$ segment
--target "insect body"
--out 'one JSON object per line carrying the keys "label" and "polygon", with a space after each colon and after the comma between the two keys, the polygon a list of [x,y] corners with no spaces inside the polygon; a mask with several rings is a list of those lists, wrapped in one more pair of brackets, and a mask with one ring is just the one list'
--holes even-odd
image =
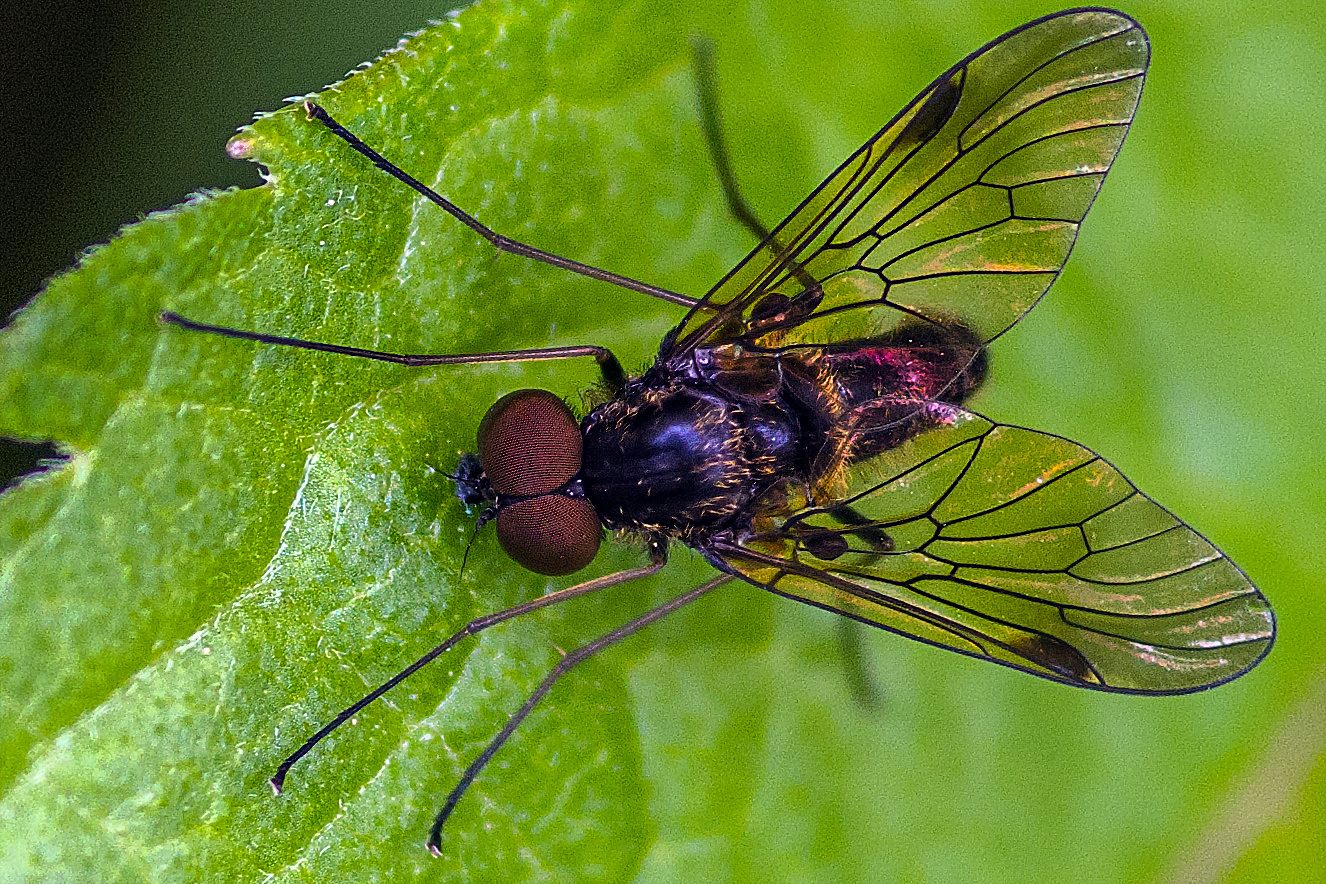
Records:
{"label": "insect body", "polygon": [[[984,363],[980,344],[961,326],[910,326],[880,338],[785,353],[747,353],[728,344],[700,348],[653,367],[591,412],[579,428],[561,400],[543,390],[521,390],[504,397],[490,410],[479,431],[478,472],[471,463],[469,481],[493,506],[502,547],[519,563],[535,572],[557,576],[579,570],[595,557],[603,525],[642,536],[650,548],[662,551],[674,539],[696,548],[722,566],[715,543],[740,544],[759,517],[786,511],[790,499],[824,499],[845,465],[867,459],[952,416],[946,404],[957,404],[979,384]],[[844,535],[825,535],[822,551],[842,543]],[[883,544],[885,533],[857,525]],[[846,506],[834,514],[854,522]]]}
{"label": "insect body", "polygon": [[[503,548],[522,566],[546,575],[569,575],[593,561],[605,527],[643,539],[650,564],[578,584],[476,620],[315,733],[279,767],[273,785],[328,732],[463,638],[516,616],[660,570],[674,541],[700,551],[720,575],[567,655],[468,769],[436,818],[428,845],[438,851],[442,824],[472,780],[558,678],[581,660],[727,582],[737,580],[925,642],[1078,687],[1160,695],[1204,689],[1242,675],[1268,652],[1275,634],[1270,605],[1240,570],[1200,535],[1141,493],[1101,457],[1069,440],[989,420],[962,407],[986,376],[986,346],[1014,325],[1054,282],[1134,116],[1150,56],[1146,35],[1135,21],[1115,11],[1085,8],[1045,17],[1001,37],[952,67],[855,153],[771,233],[760,228],[729,184],[728,200],[763,242],[704,297],[694,299],[563,258],[498,235],[390,163],[311,103],[308,112],[365,156],[500,248],[677,304],[688,310],[640,378],[627,378],[608,349],[596,345],[461,355],[400,355],[207,325],[166,312],[169,324],[225,336],[416,365],[595,357],[609,392],[580,422],[552,392],[521,389],[498,400],[479,425],[477,455],[465,457],[454,478],[464,500],[483,504]],[[725,186],[732,180],[720,142],[714,150]]]}

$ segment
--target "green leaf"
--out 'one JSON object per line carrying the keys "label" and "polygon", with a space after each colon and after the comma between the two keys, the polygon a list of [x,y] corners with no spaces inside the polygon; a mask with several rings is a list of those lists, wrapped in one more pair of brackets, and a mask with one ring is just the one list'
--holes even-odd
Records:
{"label": "green leaf", "polygon": [[[3,420],[9,433],[61,439],[73,456],[66,469],[6,496],[10,546],[5,603],[4,777],[12,869],[194,878],[214,875],[364,878],[454,870],[480,880],[528,878],[545,869],[573,869],[584,879],[618,880],[638,863],[652,827],[621,669],[592,662],[557,691],[456,812],[440,862],[421,850],[428,826],[450,784],[577,633],[538,617],[473,641],[360,717],[293,770],[285,797],[273,800],[266,782],[278,762],[321,722],[474,616],[541,592],[545,583],[503,561],[489,535],[478,540],[463,578],[457,576],[472,524],[444,477],[500,388],[542,382],[571,394],[592,379],[592,366],[421,373],[192,335],[156,323],[161,308],[229,324],[393,349],[446,352],[606,338],[602,318],[624,293],[493,252],[442,213],[426,209],[293,106],[258,121],[231,144],[270,170],[266,188],[207,196],[133,226],[52,285],[7,332]],[[530,10],[489,6],[437,26],[320,98],[346,125],[504,231],[642,277],[708,260],[642,257],[638,244],[652,237],[683,243],[702,204],[715,204],[704,169],[698,137],[681,123],[690,106],[684,28],[655,21],[672,38],[630,46],[594,37],[630,29],[640,12],[552,7]],[[668,309],[632,296],[641,342],[618,351],[637,364],[668,325]]]}
{"label": "green leaf", "polygon": [[[235,145],[270,172],[265,188],[208,195],[132,226],[51,284],[0,340],[0,433],[61,440],[71,462],[0,496],[0,869],[21,880],[522,880],[609,881],[1152,880],[1200,866],[1184,859],[1235,828],[1249,844],[1274,813],[1294,813],[1302,832],[1320,831],[1321,808],[1271,776],[1284,746],[1321,743],[1318,730],[1287,727],[1302,685],[1320,684],[1323,652],[1292,627],[1266,664],[1241,681],[1206,694],[1154,701],[1076,692],[873,632],[856,636],[884,698],[880,709],[853,700],[833,617],[741,587],[728,587],[581,666],[558,685],[460,802],[437,860],[422,849],[429,822],[462,770],[564,651],[713,573],[683,549],[663,577],[508,623],[462,646],[368,709],[297,765],[278,799],[265,780],[313,729],[471,618],[569,583],[536,578],[508,563],[487,530],[473,539],[472,523],[445,477],[494,398],[517,387],[544,386],[572,399],[596,379],[592,364],[412,370],[195,335],[157,325],[162,308],[211,322],[403,352],[461,352],[555,344],[608,343],[629,369],[646,363],[678,309],[494,251],[307,120],[297,104],[257,121]],[[1320,263],[1306,236],[1322,202],[1291,127],[1326,118],[1320,100],[1297,99],[1269,112],[1237,75],[1311,48],[1207,24],[1133,10],[1153,32],[1157,69],[1186,80],[1152,79],[1135,127],[1061,283],[994,354],[995,378],[981,410],[1090,444],[1232,555],[1268,593],[1286,625],[1315,616],[1313,551],[1323,522],[1320,488],[1300,475],[1320,445],[1304,428],[1326,385],[1310,336],[1321,327]],[[483,3],[433,28],[318,98],[354,132],[497,230],[567,256],[693,295],[705,291],[751,244],[725,211],[695,122],[686,38],[697,30],[714,38],[737,172],[760,216],[775,221],[943,68],[1043,7],[964,3],[915,11],[868,5]],[[640,551],[618,546],[600,555],[598,574],[641,563]],[[1287,385],[1265,342],[1308,363]],[[1239,817],[1247,794],[1292,796]],[[1266,216],[1260,241],[1230,219]],[[1247,300],[1248,266],[1262,273],[1255,305]],[[1224,154],[1195,162],[1195,142]]]}

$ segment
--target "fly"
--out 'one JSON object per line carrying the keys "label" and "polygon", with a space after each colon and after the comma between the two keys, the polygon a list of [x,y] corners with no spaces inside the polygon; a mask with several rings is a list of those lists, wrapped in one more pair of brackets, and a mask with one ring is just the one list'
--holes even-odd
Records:
{"label": "fly", "polygon": [[503,621],[660,571],[674,542],[698,551],[718,575],[566,655],[465,772],[436,817],[426,845],[439,853],[442,826],[472,781],[557,680],[579,662],[727,583],[738,581],[902,635],[1065,684],[1126,694],[1182,694],[1228,682],[1256,666],[1273,644],[1275,624],[1270,605],[1243,572],[1203,537],[1143,494],[1098,454],[1064,438],[991,420],[963,407],[986,376],[986,347],[1025,315],[1056,279],[1134,117],[1149,63],[1149,40],[1138,22],[1116,11],[1082,8],[1040,18],[995,40],[946,71],[848,159],[773,231],[764,230],[736,191],[702,63],[702,119],[730,208],[762,241],[702,298],[693,298],[558,256],[496,233],[385,159],[310,101],[306,112],[364,156],[499,248],[679,305],[686,311],[642,376],[629,378],[608,348],[592,345],[453,355],[393,354],[203,324],[166,311],[161,320],[188,330],[418,366],[594,357],[607,393],[581,420],[551,391],[517,389],[493,404],[477,430],[477,454],[464,456],[453,479],[512,560],[541,575],[569,576],[593,561],[606,531],[642,542],[649,561],[477,619],[317,731],[279,766],[271,784],[279,791],[291,766],[341,723],[461,640]]}

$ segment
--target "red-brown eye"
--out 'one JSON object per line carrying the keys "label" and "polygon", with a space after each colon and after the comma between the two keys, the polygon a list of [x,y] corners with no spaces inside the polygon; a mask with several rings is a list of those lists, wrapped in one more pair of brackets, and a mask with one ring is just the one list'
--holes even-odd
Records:
{"label": "red-brown eye", "polygon": [[562,400],[548,391],[527,389],[513,392],[503,397],[490,408],[480,425],[477,436],[478,455],[491,487],[500,495],[522,496],[542,494],[558,490],[574,477],[581,465],[582,435],[573,414]]}
{"label": "red-brown eye", "polygon": [[550,494],[508,505],[500,511],[496,520],[497,535],[501,546],[512,559],[530,571],[547,576],[562,576],[579,570],[592,562],[600,545],[602,530],[594,508],[586,499]]}

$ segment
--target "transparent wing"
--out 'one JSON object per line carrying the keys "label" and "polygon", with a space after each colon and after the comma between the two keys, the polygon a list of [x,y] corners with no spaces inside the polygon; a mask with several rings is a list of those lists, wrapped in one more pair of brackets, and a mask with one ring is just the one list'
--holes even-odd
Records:
{"label": "transparent wing", "polygon": [[1185,693],[1213,686],[1246,672],[1270,650],[1276,627],[1269,603],[1237,566],[1195,531],[1141,493],[1112,466],[1086,448],[1060,437],[1003,424],[945,405],[942,425],[851,469],[846,497],[830,506],[806,508],[762,526],[755,536],[714,549],[734,571],[766,589],[918,640],[1073,685],[1129,693]]}
{"label": "transparent wing", "polygon": [[958,320],[987,343],[1012,326],[1047,290],[1065,263],[1079,227],[1117,153],[1135,113],[1149,61],[1149,43],[1139,23],[1120,13],[1096,9],[1065,12],[1034,21],[993,41],[943,74],[826,180],[758,247],[709,292],[665,342],[661,357],[666,360],[711,340],[747,336],[753,344],[822,343],[884,332],[906,314],[929,319]]}

